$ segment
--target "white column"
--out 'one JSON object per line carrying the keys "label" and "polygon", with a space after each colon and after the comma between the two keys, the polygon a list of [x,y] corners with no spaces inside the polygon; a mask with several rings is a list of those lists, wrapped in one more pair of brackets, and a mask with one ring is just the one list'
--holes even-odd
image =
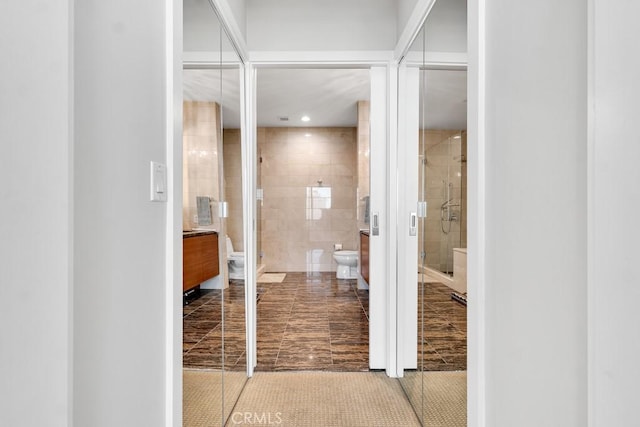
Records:
{"label": "white column", "polygon": [[[494,0],[473,10],[469,18],[476,31],[480,25],[484,32],[470,37],[486,37],[486,50],[471,52],[470,70],[476,79],[483,71],[484,98],[471,99],[482,112],[475,115],[476,122],[469,132],[469,182],[484,182],[484,201],[470,199],[470,291],[480,279],[485,293],[476,302],[471,292],[469,304],[484,304],[484,353],[470,352],[470,356],[479,355],[481,365],[468,367],[486,371],[484,388],[486,416],[484,420],[470,419],[471,425],[508,426],[534,426],[547,425],[582,426],[587,424],[586,376],[587,372],[587,240],[587,98],[587,4],[579,0],[560,2],[547,0],[531,3]],[[484,144],[480,152],[473,148],[477,140]],[[477,265],[478,260],[483,260],[484,270]],[[479,319],[469,316],[471,325]],[[477,68],[484,60],[484,70]],[[474,397],[473,408],[478,411]]]}
{"label": "white column", "polygon": [[53,2],[23,1],[2,2],[0,6],[0,112],[0,338],[0,426],[67,426],[71,424],[72,310],[72,202],[73,79],[72,18],[73,2],[61,0]]}
{"label": "white column", "polygon": [[[173,416],[167,406],[174,391],[167,388],[179,386],[179,381],[167,382],[167,369],[168,309],[175,307],[169,300],[168,286],[180,287],[180,283],[169,283],[181,269],[171,272],[166,265],[172,257],[166,250],[179,250],[168,246],[167,233],[179,231],[169,227],[168,221],[176,222],[174,205],[149,201],[149,162],[153,160],[175,168],[176,158],[168,159],[171,130],[167,91],[174,91],[167,80],[173,63],[167,59],[169,39],[174,40],[174,34],[168,24],[173,8],[170,2],[136,3],[116,0],[107,2],[75,2],[74,19],[75,134],[74,193],[74,425],[81,426],[168,425],[179,413],[174,410]],[[174,186],[181,173],[175,169],[170,174]],[[179,192],[168,197],[178,198]]]}
{"label": "white column", "polygon": [[[370,187],[371,191],[370,208],[371,233],[370,240],[369,323],[369,363],[371,369],[386,369],[388,361],[389,339],[388,307],[391,303],[387,300],[389,291],[388,266],[391,262],[388,248],[389,240],[388,195],[389,189],[388,172],[387,109],[388,102],[387,95],[387,67],[371,67],[370,132],[371,141],[370,156]],[[377,220],[378,236],[374,232],[374,224]]]}
{"label": "white column", "polygon": [[637,305],[640,300],[640,270],[638,266],[640,231],[637,218],[640,207],[640,169],[638,165],[640,150],[638,134],[640,58],[637,54],[637,41],[640,37],[637,17],[640,13],[640,3],[618,0],[591,0],[589,22],[589,139],[589,292],[589,426],[634,425],[638,419],[638,388],[640,372],[636,365],[640,359],[640,341],[636,326],[640,324],[640,312]]}

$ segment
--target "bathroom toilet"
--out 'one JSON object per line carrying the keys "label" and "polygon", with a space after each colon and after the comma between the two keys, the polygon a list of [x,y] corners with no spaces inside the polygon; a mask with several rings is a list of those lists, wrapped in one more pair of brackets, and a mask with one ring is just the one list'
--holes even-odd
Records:
{"label": "bathroom toilet", "polygon": [[242,280],[244,279],[244,265],[245,267],[244,252],[235,252],[233,246],[232,242],[229,236],[226,237],[227,253],[228,268],[229,274],[229,279]]}
{"label": "bathroom toilet", "polygon": [[336,277],[339,279],[357,279],[358,277],[357,267],[358,261],[358,252],[350,250],[340,250],[333,253],[333,257],[337,264]]}

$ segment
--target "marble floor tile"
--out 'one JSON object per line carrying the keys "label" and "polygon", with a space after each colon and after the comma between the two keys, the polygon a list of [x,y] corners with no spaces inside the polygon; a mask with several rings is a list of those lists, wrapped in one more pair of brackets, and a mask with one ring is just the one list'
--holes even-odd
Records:
{"label": "marble floor tile", "polygon": [[[368,371],[369,341],[369,291],[357,289],[355,280],[338,280],[332,272],[317,273],[287,273],[282,283],[260,283],[257,287],[257,371],[313,370],[348,371]],[[183,334],[184,366],[191,368],[220,368],[222,363],[222,298],[224,294],[224,352],[225,369],[243,371],[246,367],[246,343],[244,323],[244,287],[242,282],[232,281],[230,287],[223,291],[203,291],[200,297],[183,308]],[[466,307],[450,299],[451,289],[439,283],[418,284],[418,346],[417,361],[419,369],[438,371],[466,369]]]}
{"label": "marble floor tile", "polygon": [[[258,305],[258,371],[273,371],[309,369],[314,370],[355,371],[368,370],[368,320],[361,301],[365,296],[358,297],[355,280],[336,280],[335,273],[288,273],[282,284],[265,284],[261,289],[263,295]],[[286,305],[289,309],[285,331],[275,319],[282,318],[284,305],[282,301],[286,301]],[[334,343],[352,344],[351,348],[337,347],[341,354],[334,358]],[[278,347],[278,356],[274,358],[273,351]],[[344,354],[348,350],[353,352],[349,355]],[[332,332],[331,323],[336,323]],[[366,324],[365,328],[362,323],[362,318]]]}

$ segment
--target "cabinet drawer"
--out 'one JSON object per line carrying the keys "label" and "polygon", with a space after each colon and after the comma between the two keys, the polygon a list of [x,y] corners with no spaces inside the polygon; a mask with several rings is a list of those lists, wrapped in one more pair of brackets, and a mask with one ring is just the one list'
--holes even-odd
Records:
{"label": "cabinet drawer", "polygon": [[202,276],[202,267],[199,252],[200,244],[197,237],[194,237],[183,239],[183,292],[201,283],[200,279]]}
{"label": "cabinet drawer", "polygon": [[183,291],[189,290],[203,282],[218,275],[220,270],[219,263],[218,234],[208,234],[183,238]]}
{"label": "cabinet drawer", "polygon": [[219,273],[219,260],[218,237],[217,235],[209,235],[201,237],[201,244],[202,266],[203,269],[201,282],[217,276]]}
{"label": "cabinet drawer", "polygon": [[361,275],[367,284],[369,284],[369,236],[364,233],[360,233],[360,261]]}

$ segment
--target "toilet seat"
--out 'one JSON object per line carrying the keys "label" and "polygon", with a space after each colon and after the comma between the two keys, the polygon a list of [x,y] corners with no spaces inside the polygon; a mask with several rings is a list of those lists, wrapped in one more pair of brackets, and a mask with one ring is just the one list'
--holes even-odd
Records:
{"label": "toilet seat", "polygon": [[344,256],[351,256],[358,255],[358,251],[352,250],[338,250],[340,251],[336,251],[333,253],[339,256],[341,255]]}

